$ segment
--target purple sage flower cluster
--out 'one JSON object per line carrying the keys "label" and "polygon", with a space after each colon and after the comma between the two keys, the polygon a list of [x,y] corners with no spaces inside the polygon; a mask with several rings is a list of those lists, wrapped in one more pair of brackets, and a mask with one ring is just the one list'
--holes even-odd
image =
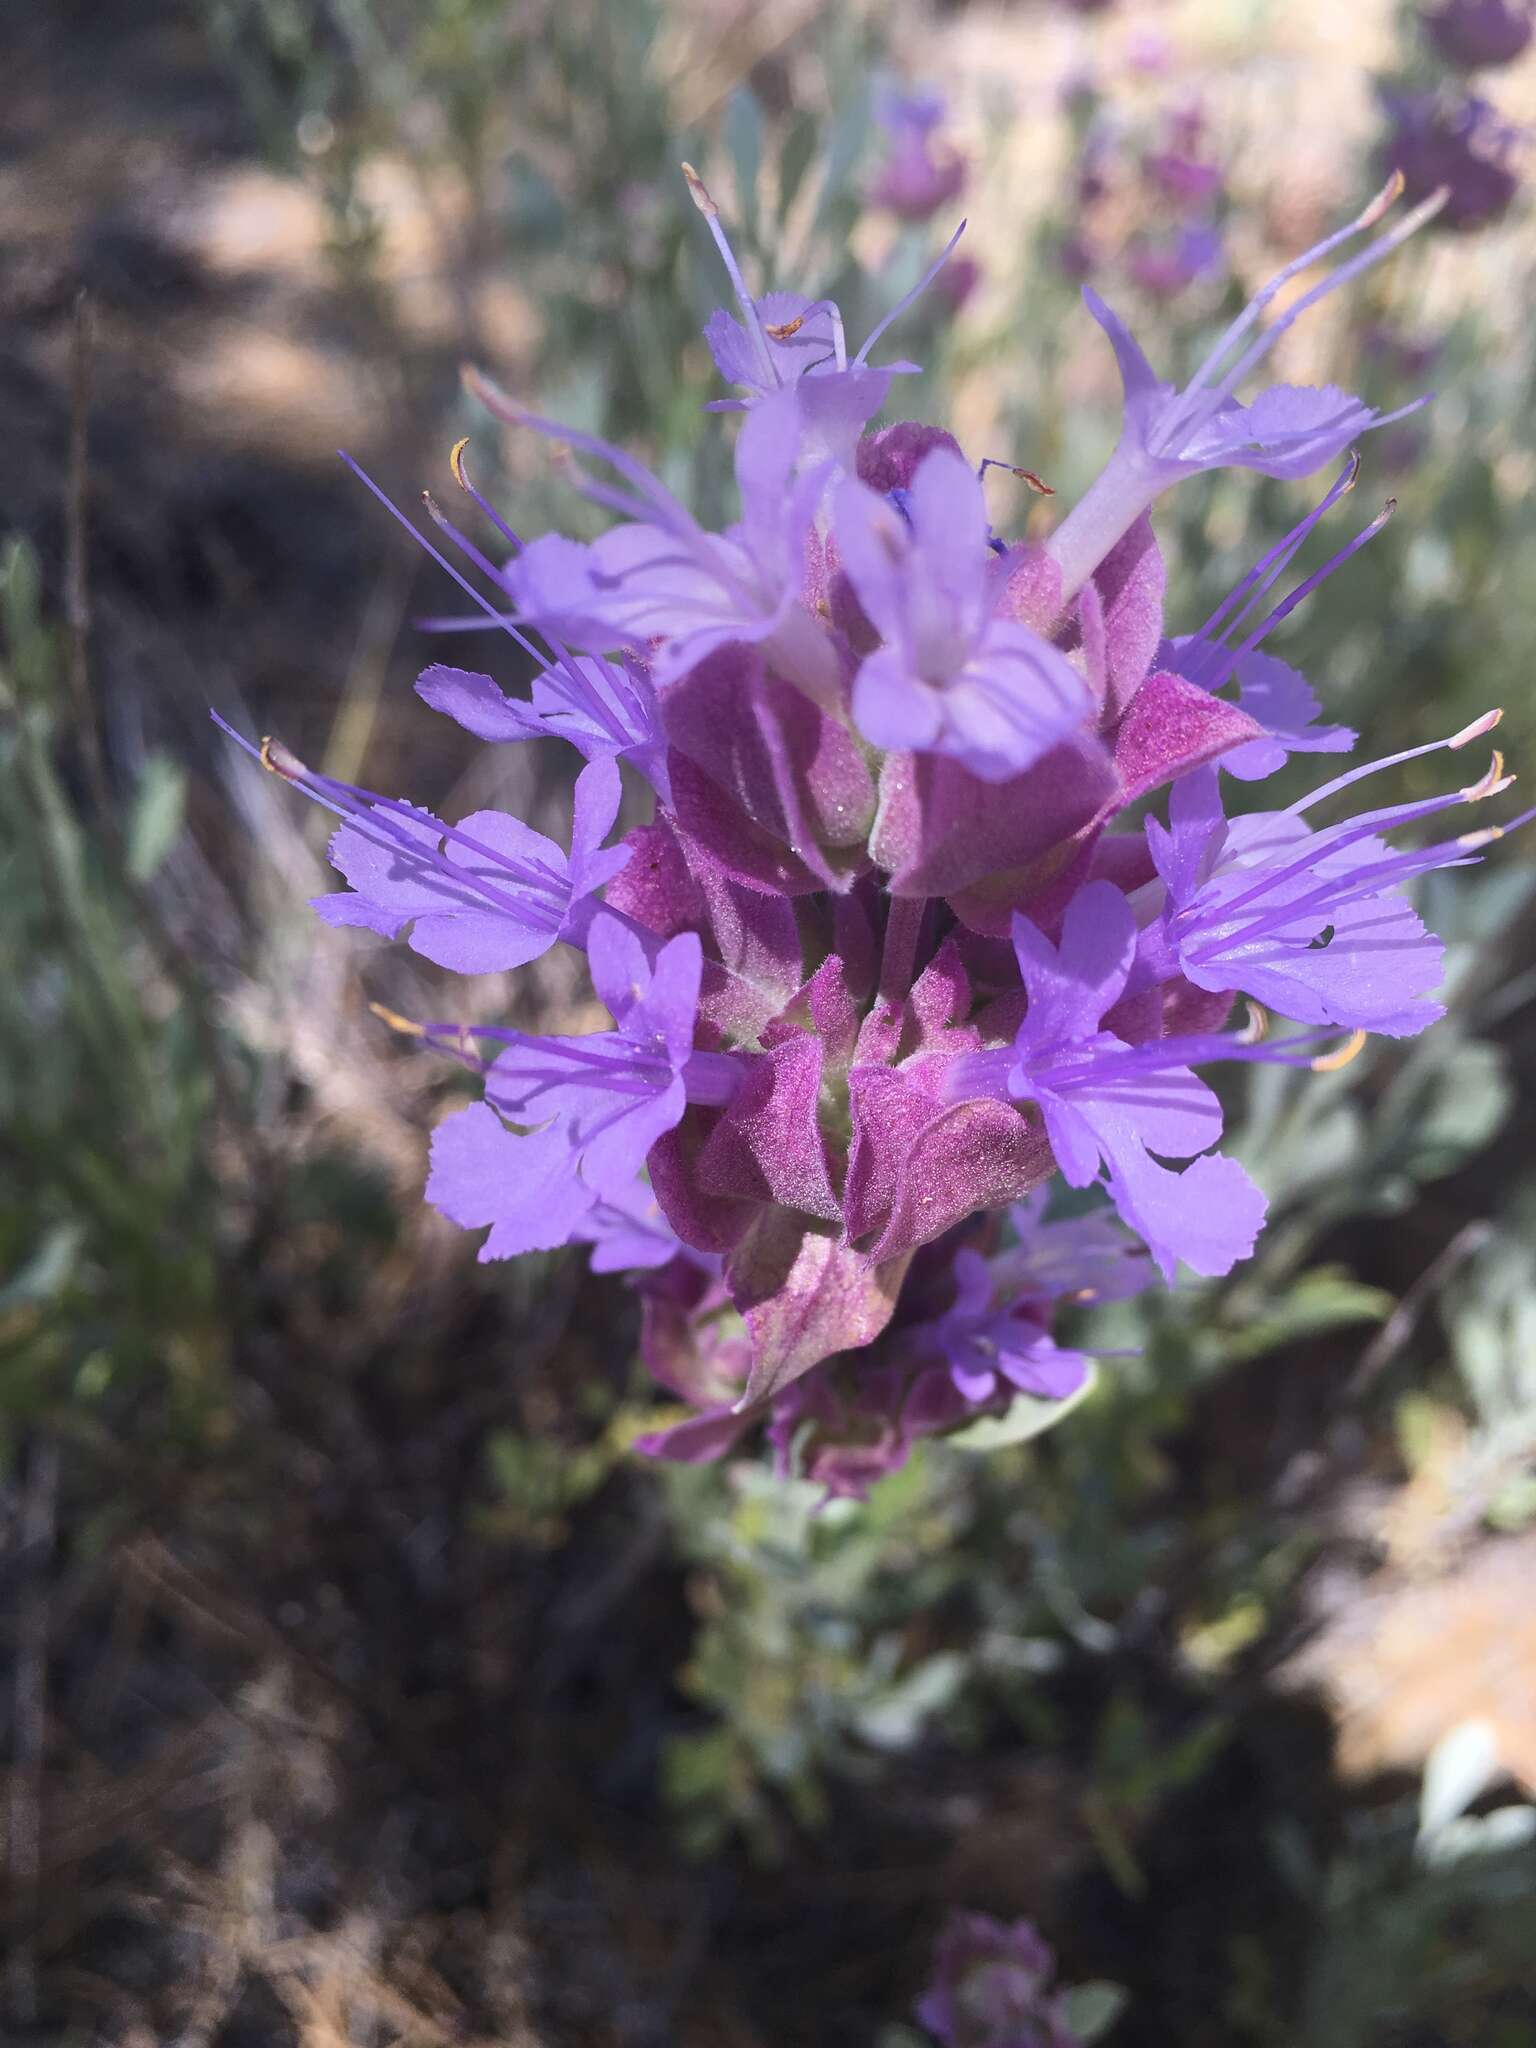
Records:
{"label": "purple sage flower cluster", "polygon": [[941,95],[931,90],[885,90],[877,99],[875,113],[885,139],[884,159],[870,192],[871,203],[905,222],[922,223],[957,199],[967,181],[967,164],[961,155],[938,139],[947,109]]}
{"label": "purple sage flower cluster", "polygon": [[1508,212],[1520,189],[1519,162],[1530,136],[1508,120],[1481,91],[1471,89],[1465,75],[1499,69],[1514,63],[1527,51],[1536,32],[1536,9],[1530,0],[1442,0],[1419,15],[1430,66],[1418,65],[1407,82],[1381,84],[1380,97],[1390,127],[1381,152],[1385,163],[1402,174],[1410,200],[1444,187],[1446,196],[1439,218],[1443,228],[1471,232],[1497,222]]}
{"label": "purple sage flower cluster", "polygon": [[1468,71],[1507,66],[1517,60],[1531,44],[1536,27],[1531,0],[1446,0],[1426,12],[1422,20],[1426,36],[1433,51],[1452,67]]}
{"label": "purple sage flower cluster", "polygon": [[1056,1963],[1051,1949],[1028,1919],[1004,1922],[982,1913],[953,1912],[934,1949],[931,1983],[916,2006],[916,2018],[943,2048],[1080,2048],[1080,2036],[1068,2022],[1064,1995],[1054,1987]]}
{"label": "purple sage flower cluster", "polygon": [[1380,95],[1390,126],[1381,155],[1403,177],[1408,192],[1416,198],[1441,189],[1447,194],[1439,217],[1445,229],[1469,233],[1499,221],[1509,210],[1521,188],[1516,163],[1525,138],[1484,96],[1456,91],[1417,91],[1383,87]]}
{"label": "purple sage flower cluster", "polygon": [[[1290,563],[1354,478],[1354,442],[1395,417],[1342,390],[1251,382],[1275,341],[1309,305],[1391,253],[1428,209],[1371,239],[1397,188],[1268,283],[1182,385],[1164,378],[1109,307],[1087,294],[1124,382],[1123,432],[1107,467],[1042,545],[995,530],[990,472],[934,424],[874,424],[904,365],[871,360],[897,309],[851,354],[836,305],[793,291],[751,294],[705,187],[688,180],[735,290],[705,332],[734,412],[739,517],[713,532],[625,450],[532,414],[481,380],[494,415],[570,449],[573,487],[615,519],[596,541],[518,536],[454,457],[454,475],[493,539],[487,550],[427,501],[458,557],[431,550],[477,608],[541,663],[528,700],[509,698],[490,676],[434,663],[419,695],[485,744],[567,746],[581,756],[568,833],[557,840],[494,808],[456,820],[316,774],[271,740],[260,759],[340,819],[329,853],[344,886],[314,905],[329,925],[366,928],[459,975],[510,971],[561,944],[582,950],[611,1028],[571,1037],[430,1021],[411,1028],[483,1076],[483,1097],[436,1129],[427,1197],[495,1259],[582,1242],[595,1270],[634,1273],[644,1306],[643,1356],[675,1407],[641,1446],[659,1457],[708,1460],[763,1428],[783,1467],[857,1496],[925,1436],[1071,1397],[1090,1361],[1054,1334],[1061,1311],[1191,1270],[1219,1277],[1252,1252],[1266,1201],[1221,1143],[1224,1113],[1204,1073],[1230,1061],[1329,1067],[1372,1032],[1407,1037],[1436,1019],[1441,953],[1402,890],[1417,874],[1474,860],[1496,828],[1403,845],[1394,835],[1504,789],[1499,759],[1418,800],[1358,807],[1357,787],[1403,760],[1476,741],[1497,713],[1435,745],[1338,773],[1285,806],[1229,814],[1228,793],[1300,755],[1339,755],[1353,744],[1266,636],[1379,522],[1280,595]],[[1181,480],[1227,466],[1293,479],[1344,461],[1322,499],[1194,631],[1169,627],[1152,507]],[[1285,285],[1359,242],[1264,328]],[[615,838],[625,778],[650,815]],[[1048,1206],[1057,1183],[1081,1192],[1064,1219]],[[1266,1036],[1270,1009],[1296,1027]]]}
{"label": "purple sage flower cluster", "polygon": [[1225,186],[1225,168],[1212,152],[1203,108],[1193,99],[1165,107],[1144,146],[1117,132],[1109,117],[1091,111],[1096,100],[1091,88],[1080,88],[1076,99],[1086,122],[1072,178],[1072,219],[1057,256],[1068,275],[1079,281],[1116,267],[1149,298],[1170,301],[1196,283],[1220,277],[1226,264],[1216,215]]}

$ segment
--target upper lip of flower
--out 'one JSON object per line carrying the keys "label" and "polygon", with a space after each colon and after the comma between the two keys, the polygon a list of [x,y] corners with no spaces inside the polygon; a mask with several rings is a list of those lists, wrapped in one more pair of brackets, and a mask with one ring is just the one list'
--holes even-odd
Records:
{"label": "upper lip of flower", "polygon": [[1063,600],[1070,599],[1125,532],[1167,486],[1202,469],[1238,465],[1276,476],[1305,475],[1335,457],[1361,432],[1386,426],[1427,402],[1425,397],[1385,414],[1332,387],[1271,386],[1245,404],[1234,396],[1239,385],[1310,306],[1381,261],[1446,205],[1450,192],[1442,187],[1294,301],[1250,342],[1249,335],[1292,278],[1377,224],[1402,195],[1403,177],[1397,172],[1360,215],[1282,267],[1233,320],[1181,389],[1160,379],[1128,329],[1097,295],[1085,288],[1085,302],[1112,342],[1124,388],[1124,423],[1115,454],[1100,476],[1045,543],[1061,570]]}
{"label": "upper lip of flower", "polygon": [[[870,352],[889,328],[932,283],[955,249],[968,224],[963,219],[940,254],[913,287],[878,321],[850,362],[847,356],[841,313],[829,299],[806,303],[780,334],[772,334],[761,318],[760,303],[749,291],[742,270],[719,219],[719,210],[697,172],[686,162],[681,166],[691,197],[707,225],[725,267],[743,318],[743,327],[757,359],[761,382],[739,385],[761,397],[785,387],[777,352],[796,338],[802,323],[818,312],[827,317],[831,347],[830,364],[795,365],[795,376],[810,374],[840,374],[867,367]],[[903,364],[888,367],[910,371],[917,366]]]}

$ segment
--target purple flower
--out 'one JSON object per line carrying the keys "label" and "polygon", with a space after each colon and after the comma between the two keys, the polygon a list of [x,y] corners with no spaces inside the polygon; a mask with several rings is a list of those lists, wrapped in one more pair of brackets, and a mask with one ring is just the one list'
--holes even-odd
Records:
{"label": "purple flower", "polygon": [[1006,1388],[1044,1399],[1062,1399],[1077,1391],[1087,1375],[1088,1361],[1083,1353],[1057,1348],[1048,1331],[1011,1301],[994,1306],[998,1280],[989,1262],[978,1251],[961,1250],[954,1255],[955,1302],[934,1325],[912,1333],[913,1343],[927,1342],[943,1356],[957,1390],[969,1401],[984,1401]]}
{"label": "purple flower", "polygon": [[1519,190],[1519,179],[1510,161],[1521,138],[1489,102],[1475,96],[1450,102],[1436,95],[1384,92],[1381,97],[1393,126],[1383,153],[1411,197],[1445,192],[1439,218],[1452,230],[1471,231],[1496,221],[1506,213]]}
{"label": "purple flower", "polygon": [[1053,1953],[1029,1920],[1003,1922],[981,1913],[952,1912],[934,1951],[932,1982],[916,2006],[916,2018],[946,2048],[1078,2048],[1078,2037],[1066,2023],[1061,1997],[1051,1989],[1056,1967]]}
{"label": "purple flower", "polygon": [[1193,283],[1220,273],[1224,260],[1220,234],[1211,226],[1185,226],[1171,235],[1136,235],[1127,247],[1124,259],[1128,274],[1142,290],[1155,297],[1173,297]]}
{"label": "purple flower", "polygon": [[1167,896],[1160,919],[1142,935],[1143,968],[1162,980],[1173,972],[1211,992],[1241,992],[1299,1022],[1398,1036],[1413,1036],[1444,1013],[1426,996],[1441,980],[1442,950],[1401,893],[1403,883],[1435,868],[1466,863],[1486,840],[1480,831],[1425,848],[1393,853],[1380,835],[1385,831],[1497,793],[1508,785],[1499,765],[1478,783],[1444,796],[1379,809],[1314,832],[1301,815],[1362,777],[1444,745],[1461,746],[1486,733],[1493,721],[1484,718],[1454,738],[1354,770],[1281,811],[1224,818],[1215,770],[1202,770],[1173,785],[1168,829],[1148,819],[1147,841]]}
{"label": "purple flower", "polygon": [[[713,311],[702,330],[719,374],[728,383],[750,393],[753,399],[763,398],[810,375],[829,375],[846,366],[846,344],[841,332],[841,314],[831,301],[813,301],[801,293],[775,291],[752,301],[758,323],[751,331],[722,308]],[[718,409],[749,410],[748,401],[718,402]],[[845,359],[841,367],[837,359],[840,346]]]}
{"label": "purple flower", "polygon": [[885,643],[863,659],[853,685],[853,712],[860,730],[872,744],[886,749],[942,754],[990,783],[1021,773],[1087,724],[1095,708],[1085,681],[1058,650],[1032,629],[996,615],[997,580],[981,483],[959,455],[937,447],[922,459],[896,505],[849,478],[834,494],[833,524],[842,562],[863,612]]}
{"label": "purple flower", "polygon": [[868,1499],[872,1486],[906,1464],[916,1440],[962,1424],[975,1412],[941,1367],[912,1369],[894,1358],[868,1363],[851,1358],[807,1374],[774,1400],[766,1433],[780,1476],[798,1475],[826,1489],[828,1498]]}
{"label": "purple flower", "polygon": [[1274,657],[1254,650],[1233,657],[1238,706],[1264,728],[1265,737],[1237,747],[1220,757],[1220,767],[1243,781],[1260,780],[1277,771],[1291,754],[1346,752],[1354,746],[1357,735],[1350,727],[1319,723],[1321,705],[1302,673]]}
{"label": "purple flower", "polygon": [[1206,124],[1204,112],[1197,103],[1169,110],[1162,147],[1143,157],[1143,170],[1168,199],[1184,207],[1204,208],[1220,190],[1223,176],[1221,164],[1200,155]]}
{"label": "purple flower", "polygon": [[1064,275],[1074,282],[1082,283],[1098,269],[1100,258],[1091,241],[1083,231],[1079,229],[1064,235],[1056,247],[1056,259]]}
{"label": "purple flower", "polygon": [[1359,435],[1415,410],[1416,404],[1384,414],[1335,387],[1271,386],[1244,404],[1235,391],[1302,314],[1323,297],[1379,262],[1438,210],[1440,199],[1431,198],[1301,296],[1253,340],[1247,338],[1288,281],[1381,219],[1402,188],[1396,180],[1356,219],[1283,267],[1232,322],[1182,390],[1160,379],[1128,329],[1096,294],[1085,288],[1085,303],[1112,342],[1125,391],[1121,440],[1105,471],[1046,543],[1062,574],[1063,596],[1071,596],[1129,526],[1173,483],[1207,469],[1242,466],[1279,479],[1305,476],[1336,457]]}
{"label": "purple flower", "polygon": [[1015,1242],[991,1260],[995,1286],[1015,1305],[1029,1302],[1041,1313],[1061,1301],[1084,1306],[1128,1299],[1151,1285],[1154,1271],[1143,1249],[1130,1238],[1112,1214],[1104,1210],[1046,1221],[1049,1190],[1042,1188],[1015,1204],[1007,1212]]}
{"label": "purple flower", "polygon": [[727,1100],[739,1071],[728,1055],[694,1054],[693,1041],[703,959],[698,937],[686,933],[666,942],[652,959],[634,931],[611,913],[599,912],[588,934],[588,960],[595,990],[614,1017],[616,1029],[575,1038],[537,1037],[508,1031],[487,1076],[487,1100],[510,1122],[532,1125],[558,1119],[566,1134],[571,1164],[592,1188],[611,1198],[629,1191],[653,1144],[679,1122],[690,1098]]}
{"label": "purple flower", "polygon": [[[727,1101],[739,1075],[731,1056],[693,1051],[702,957],[697,937],[684,933],[651,954],[624,920],[602,911],[592,920],[587,949],[594,987],[614,1017],[616,1029],[575,1038],[538,1037],[501,1029],[476,1032],[503,1045],[487,1071],[486,1100],[446,1120],[435,1136],[427,1199],[464,1227],[493,1226],[481,1259],[587,1238],[611,1250],[610,1269],[635,1248],[636,1177],[654,1143],[679,1123],[690,1100]],[[449,1039],[453,1027],[424,1027],[428,1038]],[[514,1133],[507,1124],[542,1127]]]}
{"label": "purple flower", "polygon": [[487,1104],[479,1101],[446,1118],[433,1135],[426,1199],[451,1221],[467,1229],[491,1226],[477,1257],[483,1262],[568,1244],[594,1206],[596,1191],[571,1171],[571,1150],[565,1131],[557,1126],[523,1135],[514,1135]]}
{"label": "purple flower", "polygon": [[[1076,893],[1066,911],[1059,948],[1025,917],[1015,914],[1012,938],[1029,1003],[1010,1052],[961,1056],[947,1078],[947,1092],[957,1099],[994,1089],[1038,1108],[1058,1166],[1069,1185],[1083,1188],[1101,1179],[1124,1222],[1144,1240],[1167,1281],[1180,1258],[1201,1274],[1222,1275],[1250,1252],[1265,1211],[1264,1198],[1235,1161],[1205,1155],[1222,1133],[1222,1111],[1216,1097],[1181,1059],[1178,1042],[1133,1047],[1101,1025],[1126,990],[1136,955],[1137,929],[1131,905],[1112,883],[1095,880]],[[1154,1156],[1196,1161],[1180,1173],[1161,1165]]]}
{"label": "purple flower", "polygon": [[873,203],[905,221],[921,222],[956,198],[967,179],[965,161],[952,151],[935,154],[932,136],[944,117],[944,102],[935,92],[884,93],[877,107],[877,118],[888,135],[888,154],[870,196]]}
{"label": "purple flower", "polygon": [[432,816],[358,791],[359,812],[331,838],[328,857],[349,883],[348,890],[313,898],[313,906],[330,925],[362,927],[394,940],[404,934],[413,952],[459,973],[487,973],[525,965],[562,938],[580,943],[595,895],[628,861],[627,849],[601,845],[618,812],[618,773],[610,762],[594,762],[577,780],[569,857],[549,839],[507,813],[480,810],[450,828]]}
{"label": "purple flower", "polygon": [[755,405],[740,431],[735,460],[743,517],[723,534],[707,533],[663,486],[617,448],[523,413],[498,398],[491,401],[503,415],[604,459],[626,480],[624,491],[586,479],[584,493],[628,518],[586,546],[553,534],[536,540],[510,562],[503,576],[522,620],[591,653],[658,644],[649,666],[663,687],[732,641],[760,646],[779,674],[822,702],[835,698],[839,671],[834,646],[802,604],[813,516],[828,479],[824,466],[796,479],[803,415],[793,386]]}
{"label": "purple flower", "polygon": [[610,758],[629,761],[650,783],[663,803],[671,801],[666,768],[666,746],[655,691],[644,665],[627,655],[618,662],[566,653],[534,679],[529,703],[509,698],[489,676],[436,663],[426,669],[415,683],[418,696],[478,737],[494,744],[550,737],[567,740],[587,760]]}
{"label": "purple flower", "polygon": [[1507,65],[1520,56],[1531,43],[1534,25],[1530,0],[1446,0],[1444,4],[1424,14],[1423,28],[1434,49],[1446,62],[1466,70]]}
{"label": "purple flower", "polygon": [[943,270],[965,229],[963,221],[931,267],[877,324],[850,362],[841,313],[834,302],[781,291],[754,298],[719,218],[719,210],[697,173],[685,163],[683,172],[696,207],[705,220],[732,285],[742,319],[717,308],[705,325],[704,336],[722,378],[747,394],[744,398],[710,402],[709,411],[743,411],[783,390],[805,384],[803,426],[811,454],[832,453],[847,466],[857,434],[883,402],[891,375],[916,373],[918,365],[902,362],[871,369],[867,360],[876,343]]}
{"label": "purple flower", "polygon": [[665,1218],[649,1184],[637,1178],[628,1186],[598,1196],[572,1233],[575,1237],[592,1245],[590,1269],[599,1273],[654,1270],[667,1264],[684,1250]]}
{"label": "purple flower", "polygon": [[412,949],[435,963],[463,973],[488,973],[529,963],[561,939],[582,945],[599,890],[629,861],[629,849],[601,845],[616,817],[621,793],[617,769],[611,760],[594,761],[576,780],[570,855],[549,839],[506,813],[482,810],[451,827],[420,808],[314,772],[274,740],[254,748],[215,713],[215,723],[270,771],[346,821],[330,841],[329,858],[350,883],[350,889],[312,899],[313,906],[331,926],[366,928],[392,940],[406,933]]}
{"label": "purple flower", "polygon": [[1180,147],[1171,147],[1148,154],[1143,160],[1143,170],[1169,199],[1186,206],[1197,207],[1214,198],[1221,186],[1223,174],[1220,164],[1197,158]]}

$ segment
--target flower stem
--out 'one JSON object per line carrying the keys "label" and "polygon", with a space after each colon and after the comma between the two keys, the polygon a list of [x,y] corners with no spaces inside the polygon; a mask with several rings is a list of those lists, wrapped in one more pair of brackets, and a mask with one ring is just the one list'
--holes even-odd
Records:
{"label": "flower stem", "polygon": [[1084,496],[1045,542],[1046,551],[1056,563],[1061,575],[1061,602],[1065,607],[1136,520],[1151,506],[1164,484],[1172,479],[1162,476],[1140,454],[1122,441]]}

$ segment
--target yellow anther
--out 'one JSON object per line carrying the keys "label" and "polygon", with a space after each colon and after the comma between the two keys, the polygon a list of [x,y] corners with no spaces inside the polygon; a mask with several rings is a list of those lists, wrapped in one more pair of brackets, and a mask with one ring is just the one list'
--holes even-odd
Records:
{"label": "yellow anther", "polygon": [[1404,175],[1400,169],[1394,169],[1386,183],[1364,210],[1353,225],[1361,230],[1372,226],[1384,216],[1402,195],[1405,184]]}
{"label": "yellow anther", "polygon": [[259,753],[260,762],[264,769],[290,782],[297,781],[307,776],[309,772],[303,763],[280,741],[267,734],[261,739]]}
{"label": "yellow anther", "polygon": [[368,1006],[371,1012],[392,1030],[403,1035],[419,1038],[425,1035],[423,1027],[379,1002],[370,1002]]}
{"label": "yellow anther", "polygon": [[1056,496],[1055,487],[1048,484],[1030,469],[1022,467],[1014,467],[1013,474],[1028,485],[1032,491],[1041,496]]}
{"label": "yellow anther", "polygon": [[1246,999],[1247,1023],[1237,1034],[1237,1042],[1246,1045],[1262,1043],[1269,1033],[1269,1016],[1264,1007],[1251,999]]}
{"label": "yellow anther", "polygon": [[1478,781],[1460,792],[1467,802],[1476,802],[1500,793],[1512,785],[1517,778],[1512,774],[1505,774],[1503,755],[1495,748],[1488,769]]}
{"label": "yellow anther", "polygon": [[1316,1073],[1331,1073],[1341,1070],[1356,1058],[1366,1044],[1368,1035],[1364,1029],[1356,1029],[1344,1043],[1332,1052],[1315,1057],[1310,1063],[1311,1070]]}
{"label": "yellow anther", "polygon": [[787,322],[776,324],[765,324],[763,331],[768,338],[776,342],[782,342],[794,336],[804,324],[807,315],[803,314]]}
{"label": "yellow anther", "polygon": [[465,473],[463,459],[465,450],[468,446],[470,437],[466,436],[455,443],[450,454],[450,468],[455,480],[461,488],[467,492],[471,489]]}

